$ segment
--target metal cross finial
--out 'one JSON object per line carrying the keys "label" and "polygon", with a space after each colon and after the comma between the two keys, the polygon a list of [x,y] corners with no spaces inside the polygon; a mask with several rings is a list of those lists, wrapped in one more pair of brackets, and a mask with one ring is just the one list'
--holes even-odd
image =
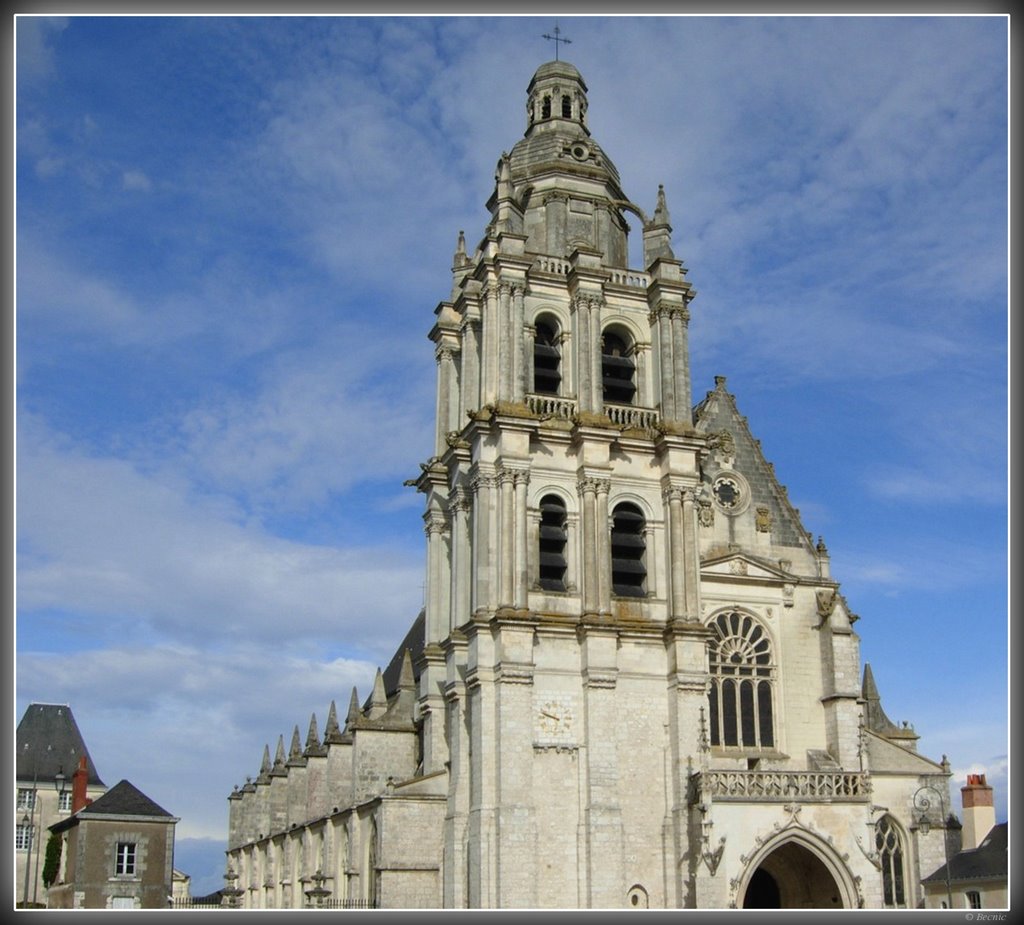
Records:
{"label": "metal cross finial", "polygon": [[555,42],[556,54],[556,62],[559,58],[558,43],[571,44],[571,40],[560,37],[561,31],[556,22],[556,24],[553,30],[553,34],[545,34],[541,36],[547,40],[551,40]]}

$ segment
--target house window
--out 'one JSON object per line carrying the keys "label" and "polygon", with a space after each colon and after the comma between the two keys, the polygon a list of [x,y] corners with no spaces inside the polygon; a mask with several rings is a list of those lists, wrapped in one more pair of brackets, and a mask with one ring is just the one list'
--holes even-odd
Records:
{"label": "house window", "polygon": [[628,503],[621,503],[613,510],[611,533],[612,589],[614,593],[623,596],[642,597],[645,593],[646,574],[645,557],[646,548],[645,521],[643,514],[635,505]]}
{"label": "house window", "polygon": [[116,852],[115,873],[119,875],[134,875],[136,872],[136,843],[132,842],[118,842]]}
{"label": "house window", "polygon": [[544,95],[542,103],[542,119],[547,119],[551,117],[551,97],[548,95]]}
{"label": "house window", "polygon": [[35,806],[36,791],[29,788],[19,788],[17,796],[17,810],[32,810]]}
{"label": "house window", "polygon": [[876,848],[881,866],[884,905],[889,908],[901,908],[906,906],[904,883],[904,868],[902,842],[898,830],[889,816],[885,816],[877,823],[875,836]]}
{"label": "house window", "polygon": [[567,568],[566,552],[567,542],[567,519],[565,503],[555,495],[548,495],[541,499],[540,506],[541,518],[539,530],[539,584],[544,590],[566,591],[565,579]]}
{"label": "house window", "polygon": [[980,892],[976,891],[967,891],[966,894],[967,904],[968,908],[975,909],[982,909]]}
{"label": "house window", "polygon": [[534,392],[545,394],[558,394],[561,380],[560,363],[561,358],[556,330],[546,322],[538,322],[535,327],[534,350]]}
{"label": "house window", "polygon": [[571,105],[571,97],[568,95],[563,95],[561,99],[562,115],[565,118],[570,118],[572,114]]}
{"label": "house window", "polygon": [[603,401],[621,404],[632,404],[637,389],[634,382],[635,364],[630,347],[622,337],[607,332],[602,339],[602,371]]}
{"label": "house window", "polygon": [[73,795],[71,792],[62,792],[59,794],[58,807],[58,811],[63,812],[71,812]]}
{"label": "house window", "polygon": [[27,850],[31,847],[32,839],[33,826],[26,824],[18,824],[16,828],[16,850]]}
{"label": "house window", "polygon": [[761,626],[753,617],[737,612],[726,612],[716,617],[711,626],[715,633],[710,652],[711,687],[709,694],[709,708],[712,746],[754,748],[774,748],[773,715],[773,683],[775,671],[770,640]]}

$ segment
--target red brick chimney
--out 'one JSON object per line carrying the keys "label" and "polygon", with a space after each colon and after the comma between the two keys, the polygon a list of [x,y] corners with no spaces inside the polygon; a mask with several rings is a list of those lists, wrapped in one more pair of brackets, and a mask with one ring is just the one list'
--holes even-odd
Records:
{"label": "red brick chimney", "polygon": [[84,755],[80,759],[78,767],[72,775],[72,802],[71,811],[74,813],[91,804],[92,800],[86,796],[88,779],[87,761]]}
{"label": "red brick chimney", "polygon": [[987,784],[985,774],[968,774],[966,785],[961,788],[963,813],[962,846],[963,850],[975,849],[987,835],[995,824],[995,814],[992,788]]}

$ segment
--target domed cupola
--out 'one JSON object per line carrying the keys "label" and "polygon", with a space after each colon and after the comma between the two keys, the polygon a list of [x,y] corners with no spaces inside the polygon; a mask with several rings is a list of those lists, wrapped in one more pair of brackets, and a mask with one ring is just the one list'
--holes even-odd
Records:
{"label": "domed cupola", "polygon": [[578,70],[570,63],[556,60],[543,65],[536,71],[527,90],[528,134],[535,128],[543,130],[559,122],[572,122],[589,135],[586,125],[587,87]]}
{"label": "domed cupola", "polygon": [[587,86],[575,65],[557,59],[539,66],[527,88],[527,126],[524,136],[498,164],[496,193],[488,204],[495,218],[495,228],[528,235],[527,250],[566,258],[577,245],[598,251],[607,266],[626,267],[628,227],[620,209],[626,198],[621,191],[618,170],[591,136],[587,123]]}

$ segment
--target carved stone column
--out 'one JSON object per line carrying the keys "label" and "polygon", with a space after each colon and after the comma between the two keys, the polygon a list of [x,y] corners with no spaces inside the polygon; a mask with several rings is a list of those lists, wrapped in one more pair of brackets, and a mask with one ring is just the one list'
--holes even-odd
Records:
{"label": "carved stone column", "polygon": [[511,285],[504,281],[499,284],[499,337],[497,353],[498,373],[498,400],[509,401],[512,397],[514,330],[511,305]]}
{"label": "carved stone column", "polygon": [[471,546],[469,538],[472,497],[470,491],[461,486],[455,489],[454,501],[451,505],[451,612],[449,630],[454,629],[469,619],[471,614]]}
{"label": "carved stone column", "polygon": [[493,613],[497,605],[498,590],[497,579],[497,545],[498,541],[497,516],[496,479],[492,474],[480,472],[473,478],[471,485],[474,495],[472,510],[473,560],[471,568],[472,576],[471,608],[473,612],[484,611]]}
{"label": "carved stone column", "polygon": [[453,388],[455,380],[453,348],[447,344],[440,344],[435,351],[435,356],[438,368],[438,382],[436,404],[436,424],[435,456],[443,453],[446,447],[446,435],[454,426],[451,419],[451,411]]}
{"label": "carved stone column", "polygon": [[515,564],[514,480],[515,476],[511,470],[503,469],[498,474],[500,500],[499,529],[498,545],[500,566],[498,578],[499,582],[498,608],[513,606],[513,584]]}
{"label": "carved stone column", "polygon": [[449,616],[444,612],[447,595],[446,586],[450,580],[444,573],[447,560],[444,548],[445,535],[448,531],[448,522],[443,510],[433,509],[424,513],[424,531],[427,537],[427,557],[428,561],[425,640],[427,644],[438,642],[448,635]]}
{"label": "carved stone column", "polygon": [[674,420],[690,422],[691,417],[691,400],[688,364],[688,331],[689,311],[685,306],[671,312],[673,367],[675,410]]}
{"label": "carved stone column", "polygon": [[591,398],[591,370],[590,359],[586,352],[591,341],[589,332],[590,328],[590,317],[585,301],[582,297],[577,296],[573,300],[573,308],[577,329],[576,333],[578,380],[578,403],[580,412],[590,412],[594,410]]}
{"label": "carved stone column", "polygon": [[461,406],[458,419],[459,425],[465,422],[468,411],[478,409],[481,405],[480,384],[479,321],[475,319],[466,319],[462,326],[462,336],[463,346],[462,353]]}
{"label": "carved stone column", "polygon": [[668,313],[662,308],[651,314],[652,321],[656,319],[658,340],[660,374],[661,408],[665,420],[676,420],[676,408],[675,391],[673,386],[674,372],[672,342],[671,321]]}
{"label": "carved stone column", "polygon": [[594,479],[580,478],[578,488],[581,499],[582,522],[581,532],[583,576],[582,587],[582,613],[593,615],[599,611],[599,596],[596,530],[596,499],[597,487]]}
{"label": "carved stone column", "polygon": [[511,397],[514,402],[519,403],[524,402],[526,389],[525,381],[526,364],[524,360],[525,335],[524,330],[524,289],[522,285],[512,285],[512,345],[513,351],[511,359],[512,363],[512,384]]}
{"label": "carved stone column", "polygon": [[498,288],[492,283],[486,286],[483,293],[482,346],[481,354],[482,404],[492,404],[498,399],[498,348],[500,337],[499,315],[500,317]]}
{"label": "carved stone column", "polygon": [[681,618],[684,612],[685,602],[684,595],[686,586],[685,569],[682,488],[670,486],[663,490],[663,497],[668,511],[668,532],[670,592],[670,618]]}
{"label": "carved stone column", "polygon": [[527,606],[528,579],[527,514],[527,490],[529,479],[529,471],[518,471],[514,474],[515,512],[515,583],[513,604],[516,610],[525,610]]}
{"label": "carved stone column", "polygon": [[695,513],[696,491],[692,488],[686,488],[682,495],[682,524],[685,584],[684,615],[687,620],[698,620],[700,611],[699,590],[699,563],[697,529]]}
{"label": "carved stone column", "polygon": [[591,363],[591,407],[598,412],[603,411],[603,370],[602,355],[601,302],[599,298],[590,297],[587,302],[590,314],[590,340],[588,346]]}
{"label": "carved stone column", "polygon": [[611,552],[608,498],[610,487],[610,479],[594,479],[596,486],[596,500],[595,547],[597,563],[598,595],[598,606],[602,614],[611,615]]}

